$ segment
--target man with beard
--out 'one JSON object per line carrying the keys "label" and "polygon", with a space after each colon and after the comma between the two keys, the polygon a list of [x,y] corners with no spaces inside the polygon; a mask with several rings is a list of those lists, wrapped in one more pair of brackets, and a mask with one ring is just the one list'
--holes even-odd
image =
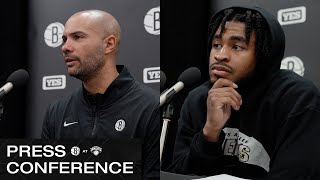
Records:
{"label": "man with beard", "polygon": [[116,64],[121,34],[120,25],[114,17],[106,12],[98,10],[87,10],[75,14],[70,17],[66,23],[63,35],[64,44],[62,47],[62,51],[69,75],[82,80],[82,87],[75,91],[69,96],[49,105],[43,125],[42,138],[47,139],[80,139],[85,138],[96,139],[121,138],[134,139],[142,139],[142,174],[145,179],[152,178],[158,178],[160,165],[159,160],[159,120],[159,95],[147,87],[135,81],[125,66]]}
{"label": "man with beard", "polygon": [[319,132],[320,126],[320,95],[313,83],[288,70],[280,70],[280,64],[284,54],[285,46],[285,36],[283,30],[277,20],[268,12],[262,8],[231,7],[220,11],[210,20],[208,46],[210,80],[190,92],[182,107],[174,152],[174,161],[168,171],[184,174],[210,175],[227,174],[243,178],[258,179],[319,179],[320,146],[316,141],[320,136]]}

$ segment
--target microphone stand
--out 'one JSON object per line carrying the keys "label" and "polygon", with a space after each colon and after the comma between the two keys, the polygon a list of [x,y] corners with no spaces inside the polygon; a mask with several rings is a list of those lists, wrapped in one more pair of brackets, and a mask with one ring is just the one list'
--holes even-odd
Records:
{"label": "microphone stand", "polygon": [[168,124],[171,120],[173,116],[173,113],[174,109],[172,104],[168,104],[164,109],[162,117],[163,118],[163,122],[161,134],[160,141],[160,161],[161,163],[163,151],[165,140],[167,134],[167,130]]}

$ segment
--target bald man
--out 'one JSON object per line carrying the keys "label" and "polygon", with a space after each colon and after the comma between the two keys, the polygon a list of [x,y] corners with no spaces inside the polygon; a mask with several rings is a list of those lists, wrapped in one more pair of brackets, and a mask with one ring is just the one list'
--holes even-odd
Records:
{"label": "bald man", "polygon": [[116,65],[118,50],[120,42],[121,32],[119,24],[113,16],[106,12],[98,10],[87,10],[72,15],[65,24],[65,29],[62,37],[64,42],[62,48],[62,52],[67,68],[69,75],[79,79],[83,82],[81,87],[65,98],[61,99],[50,105],[47,111],[43,125],[42,136],[43,139],[77,139],[88,138],[93,139],[124,138],[131,139],[136,138],[141,139],[143,144],[142,151],[142,172],[144,179],[159,178],[159,139],[160,129],[159,124],[160,120],[159,109],[159,94],[135,80],[124,65]]}

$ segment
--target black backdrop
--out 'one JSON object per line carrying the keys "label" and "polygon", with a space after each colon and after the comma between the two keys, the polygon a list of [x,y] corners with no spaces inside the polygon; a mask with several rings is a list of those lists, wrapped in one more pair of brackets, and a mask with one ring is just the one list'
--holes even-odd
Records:
{"label": "black backdrop", "polygon": [[[190,67],[197,67],[201,70],[202,78],[198,85],[206,80],[208,76],[206,55],[206,46],[207,28],[209,7],[209,1],[203,1],[191,0],[180,2],[182,1],[161,0],[162,22],[162,34],[160,46],[161,50],[161,70],[166,74],[167,78],[166,87],[172,87],[181,73],[186,69]],[[168,133],[162,159],[162,166],[164,170],[167,167],[171,161],[175,132],[176,132],[177,122],[181,106],[187,94],[191,88],[187,89],[184,89],[171,100],[174,108],[174,116],[169,124]]]}
{"label": "black backdrop", "polygon": [[[8,76],[14,71],[21,68],[26,68],[27,64],[26,58],[27,58],[26,42],[27,34],[27,20],[26,16],[27,12],[27,2],[19,0],[10,0],[12,1],[7,1],[1,10],[1,26],[0,30],[2,43],[0,43],[1,60],[0,61],[0,86],[4,85]],[[13,89],[8,95],[4,97],[3,101],[4,111],[2,117],[0,121],[0,137],[11,137],[20,138],[24,136],[25,114],[24,107],[25,109],[25,95],[26,87],[18,89]]]}

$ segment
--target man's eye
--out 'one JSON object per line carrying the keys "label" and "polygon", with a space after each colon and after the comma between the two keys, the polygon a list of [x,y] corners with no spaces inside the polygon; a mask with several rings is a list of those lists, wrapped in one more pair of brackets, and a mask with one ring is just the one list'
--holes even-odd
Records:
{"label": "man's eye", "polygon": [[74,35],[74,39],[77,40],[83,38],[83,36],[79,35]]}
{"label": "man's eye", "polygon": [[239,51],[245,49],[241,47],[242,46],[236,45],[233,47],[234,50]]}
{"label": "man's eye", "polygon": [[218,49],[222,47],[220,44],[213,44],[212,47],[216,49]]}

